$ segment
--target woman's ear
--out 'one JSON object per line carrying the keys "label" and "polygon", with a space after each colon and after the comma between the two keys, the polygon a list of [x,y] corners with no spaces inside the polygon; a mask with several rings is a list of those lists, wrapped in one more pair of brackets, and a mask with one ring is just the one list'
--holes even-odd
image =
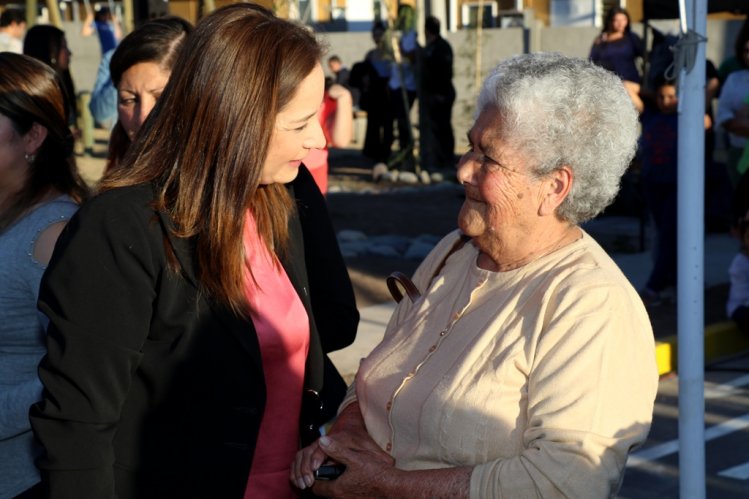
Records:
{"label": "woman's ear", "polygon": [[46,138],[48,133],[47,128],[36,122],[34,122],[31,128],[23,137],[25,153],[29,155],[35,156]]}
{"label": "woman's ear", "polygon": [[551,172],[544,181],[546,185],[546,190],[539,209],[539,215],[544,216],[553,215],[569,194],[574,178],[574,172],[567,164]]}

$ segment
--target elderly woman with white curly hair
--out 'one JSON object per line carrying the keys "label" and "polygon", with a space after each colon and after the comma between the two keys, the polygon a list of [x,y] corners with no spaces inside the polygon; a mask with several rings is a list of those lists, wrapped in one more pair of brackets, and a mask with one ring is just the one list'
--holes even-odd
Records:
{"label": "elderly woman with white curly hair", "polygon": [[[650,425],[658,381],[652,329],[639,296],[609,256],[578,224],[598,215],[615,197],[622,176],[634,153],[637,136],[637,114],[618,77],[582,59],[539,53],[514,57],[500,64],[485,81],[478,100],[478,116],[468,134],[470,147],[457,166],[466,197],[458,218],[459,229],[443,239],[417,270],[413,280],[422,296],[400,302],[387,328],[384,339],[363,362],[331,432],[297,454],[291,473],[292,482],[321,496],[573,498],[613,498],[620,487],[628,453],[645,440]],[[317,468],[330,462],[345,465],[345,471],[334,481],[313,480]]]}

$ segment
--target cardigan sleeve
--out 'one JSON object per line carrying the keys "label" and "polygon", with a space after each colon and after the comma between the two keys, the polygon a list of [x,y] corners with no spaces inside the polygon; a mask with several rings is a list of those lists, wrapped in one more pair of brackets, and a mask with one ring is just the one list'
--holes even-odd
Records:
{"label": "cardigan sleeve", "polygon": [[115,497],[113,467],[114,463],[113,440],[123,404],[141,357],[140,350],[150,330],[158,267],[163,267],[163,248],[161,239],[148,234],[154,223],[143,211],[111,191],[85,205],[71,221],[60,239],[40,289],[39,309],[50,318],[47,337],[47,353],[40,365],[39,374],[44,387],[43,400],[31,408],[31,425],[45,452],[36,462],[51,491],[50,497]]}
{"label": "cardigan sleeve", "polygon": [[602,283],[589,283],[579,280],[553,292],[545,306],[546,318],[532,354],[533,359],[528,376],[528,425],[523,436],[523,449],[516,457],[488,462],[475,467],[471,479],[471,497],[562,497],[593,498],[614,497],[619,489],[629,451],[644,441],[649,429],[658,380],[652,333],[645,311],[622,286]]}

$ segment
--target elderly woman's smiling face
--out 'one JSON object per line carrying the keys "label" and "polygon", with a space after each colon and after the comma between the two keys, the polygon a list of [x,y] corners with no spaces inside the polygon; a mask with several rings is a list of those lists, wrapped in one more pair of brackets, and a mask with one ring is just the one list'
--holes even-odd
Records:
{"label": "elderly woman's smiling face", "polygon": [[538,221],[539,208],[545,195],[547,183],[533,175],[523,155],[504,142],[500,135],[502,128],[502,118],[495,106],[488,106],[481,113],[468,134],[470,149],[460,160],[458,168],[458,179],[464,185],[466,197],[459,215],[459,227],[467,235],[473,237],[476,245],[493,259],[503,252],[504,248],[522,245],[525,237],[533,232]]}

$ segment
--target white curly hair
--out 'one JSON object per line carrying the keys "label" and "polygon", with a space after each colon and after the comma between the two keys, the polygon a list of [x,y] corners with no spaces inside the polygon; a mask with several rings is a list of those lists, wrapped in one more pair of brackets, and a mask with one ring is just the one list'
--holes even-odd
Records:
{"label": "white curly hair", "polygon": [[585,60],[554,53],[533,53],[516,56],[501,62],[484,81],[477,103],[477,115],[488,106],[495,106],[502,117],[501,137],[514,149],[524,154],[535,175],[543,176],[564,165],[568,165],[574,172],[574,178],[569,195],[556,211],[559,217],[573,224],[581,223],[594,217],[613,201],[620,187],[620,180],[634,156],[639,132],[638,115],[621,81],[616,75]]}

